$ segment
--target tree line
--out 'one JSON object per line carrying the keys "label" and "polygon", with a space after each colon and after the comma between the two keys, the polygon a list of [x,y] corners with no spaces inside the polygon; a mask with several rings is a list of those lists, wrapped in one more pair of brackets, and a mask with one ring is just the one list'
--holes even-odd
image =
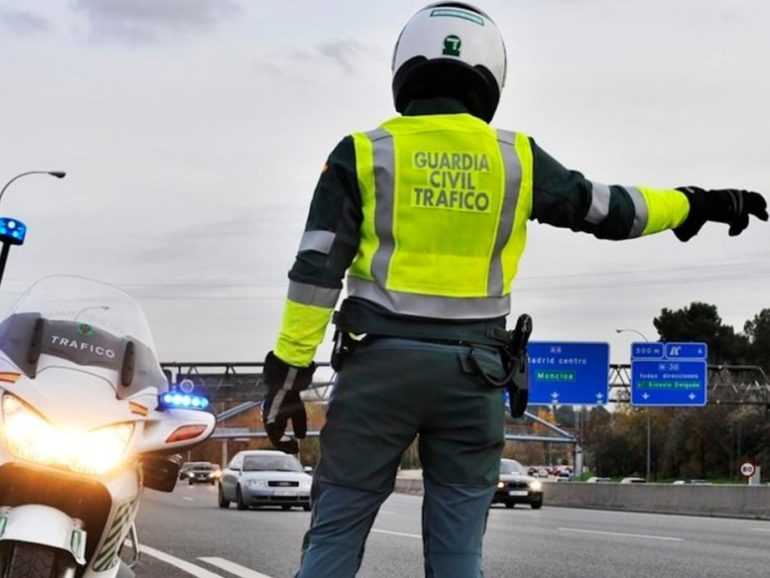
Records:
{"label": "tree line", "polygon": [[[680,478],[739,480],[739,465],[748,459],[764,466],[765,473],[770,473],[770,408],[759,406],[724,406],[711,404],[703,408],[634,408],[629,405],[620,406],[611,412],[600,406],[587,412],[582,433],[586,463],[596,475],[612,477],[646,474],[647,422],[649,416],[651,426],[652,472],[654,478],[660,480]],[[710,364],[739,365],[757,365],[770,374],[770,309],[765,309],[745,323],[741,332],[723,322],[715,305],[695,302],[679,310],[663,309],[653,322],[661,341],[700,341],[708,343]],[[574,417],[562,414],[561,418],[574,423]]]}

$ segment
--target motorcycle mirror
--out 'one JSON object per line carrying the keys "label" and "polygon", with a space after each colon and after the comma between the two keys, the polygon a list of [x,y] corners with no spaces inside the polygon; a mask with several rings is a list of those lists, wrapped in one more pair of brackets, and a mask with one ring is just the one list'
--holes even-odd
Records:
{"label": "motorcycle mirror", "polygon": [[27,354],[27,361],[29,365],[29,374],[32,379],[36,378],[37,366],[41,354],[43,342],[43,337],[45,326],[45,319],[41,317],[35,321]]}
{"label": "motorcycle mirror", "polygon": [[173,491],[179,476],[179,471],[183,462],[181,454],[176,454],[172,455],[147,455],[142,458],[142,465],[144,486],[157,491],[169,493]]}
{"label": "motorcycle mirror", "polygon": [[125,387],[129,387],[133,381],[135,369],[135,345],[133,341],[130,340],[126,343],[121,370],[121,384]]}

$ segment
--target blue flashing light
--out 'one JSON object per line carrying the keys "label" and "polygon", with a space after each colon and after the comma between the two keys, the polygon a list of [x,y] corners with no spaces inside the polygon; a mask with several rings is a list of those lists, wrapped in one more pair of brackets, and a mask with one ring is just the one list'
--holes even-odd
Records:
{"label": "blue flashing light", "polygon": [[178,408],[187,409],[204,410],[210,405],[209,400],[204,397],[190,394],[183,394],[176,392],[168,392],[160,396],[160,409],[169,409]]}
{"label": "blue flashing light", "polygon": [[0,242],[7,243],[14,245],[22,245],[25,239],[27,230],[26,225],[20,221],[12,218],[0,217]]}

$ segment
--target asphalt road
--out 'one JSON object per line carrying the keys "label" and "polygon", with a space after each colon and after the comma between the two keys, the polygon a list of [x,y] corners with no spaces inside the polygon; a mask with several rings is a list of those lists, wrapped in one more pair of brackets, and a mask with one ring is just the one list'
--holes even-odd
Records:
{"label": "asphalt road", "polygon": [[[547,506],[536,512],[522,505],[512,510],[495,507],[491,513],[485,543],[485,578],[504,577],[554,578],[577,577],[648,578],[753,578],[770,575],[770,523],[765,522],[552,508]],[[217,507],[214,487],[179,485],[173,494],[146,492],[138,522],[140,542],[147,548],[137,569],[137,578],[280,578],[291,577],[297,568],[301,540],[310,516],[298,508],[290,512],[265,509],[240,512],[233,508],[224,512]],[[360,578],[418,578],[422,576],[422,545],[420,537],[420,497],[394,495],[384,504],[370,537]]]}

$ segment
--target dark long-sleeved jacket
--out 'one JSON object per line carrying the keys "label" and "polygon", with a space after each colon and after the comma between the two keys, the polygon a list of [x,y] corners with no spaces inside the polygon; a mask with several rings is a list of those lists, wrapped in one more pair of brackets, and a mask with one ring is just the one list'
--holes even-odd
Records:
{"label": "dark long-sleeved jacket", "polygon": [[[361,226],[364,219],[360,186],[358,180],[354,140],[349,135],[339,143],[329,157],[317,184],[297,257],[289,274],[290,286],[282,327],[275,350],[276,355],[289,364],[306,367],[312,360],[323,338],[346,273],[359,251]],[[588,180],[579,172],[567,169],[530,139],[532,155],[532,207],[529,219],[554,226],[591,234],[600,239],[623,240],[678,227],[687,217],[689,210],[688,198],[678,190],[606,185]],[[413,103],[406,115],[450,114],[466,112],[458,102],[446,98]]]}

